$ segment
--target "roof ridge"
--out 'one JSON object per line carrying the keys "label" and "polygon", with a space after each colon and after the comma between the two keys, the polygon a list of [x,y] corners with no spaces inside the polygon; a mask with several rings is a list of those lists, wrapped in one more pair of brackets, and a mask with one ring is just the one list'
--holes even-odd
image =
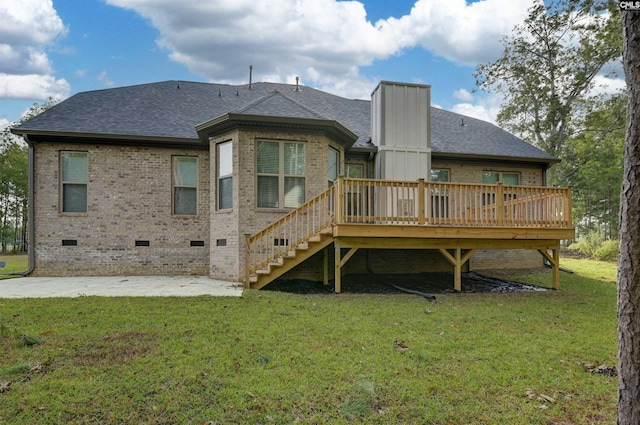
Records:
{"label": "roof ridge", "polygon": [[242,113],[270,100],[271,99],[277,97],[275,96],[281,97],[301,108],[322,119],[329,120],[330,118],[319,112],[288,96],[279,90],[277,89],[268,94],[233,111],[234,112]]}

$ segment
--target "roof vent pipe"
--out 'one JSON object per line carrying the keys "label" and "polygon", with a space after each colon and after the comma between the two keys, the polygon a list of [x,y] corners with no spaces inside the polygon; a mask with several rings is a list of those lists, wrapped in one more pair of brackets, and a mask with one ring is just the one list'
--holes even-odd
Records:
{"label": "roof vent pipe", "polygon": [[296,86],[295,91],[299,91],[300,90],[299,87],[299,76],[296,76]]}
{"label": "roof vent pipe", "polygon": [[252,89],[252,73],[253,67],[251,64],[249,67],[249,89]]}

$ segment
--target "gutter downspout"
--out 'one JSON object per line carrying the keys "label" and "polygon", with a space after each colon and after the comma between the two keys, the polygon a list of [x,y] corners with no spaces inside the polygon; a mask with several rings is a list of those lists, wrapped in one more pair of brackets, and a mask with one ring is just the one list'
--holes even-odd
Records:
{"label": "gutter downspout", "polygon": [[23,276],[27,276],[33,272],[35,268],[35,188],[35,148],[33,142],[30,141],[28,136],[24,134],[23,138],[29,146],[28,155],[29,172],[28,177],[28,234],[28,268],[25,272],[16,273]]}

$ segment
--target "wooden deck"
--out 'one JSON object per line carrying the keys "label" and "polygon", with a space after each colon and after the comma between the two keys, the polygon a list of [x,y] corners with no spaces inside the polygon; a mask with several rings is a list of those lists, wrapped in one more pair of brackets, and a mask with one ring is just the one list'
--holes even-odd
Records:
{"label": "wooden deck", "polygon": [[536,249],[553,267],[553,286],[559,289],[559,240],[575,238],[571,212],[571,189],[542,187],[472,184],[395,181],[364,179],[347,179],[340,177],[334,186],[254,235],[246,235],[245,260],[245,287],[259,289],[322,250],[325,252],[325,283],[329,279],[328,248],[332,243],[334,247],[334,262],[335,292],[341,291],[340,273],[342,268],[358,249],[437,249],[454,267],[454,288],[460,291],[462,266],[469,260],[477,249]]}

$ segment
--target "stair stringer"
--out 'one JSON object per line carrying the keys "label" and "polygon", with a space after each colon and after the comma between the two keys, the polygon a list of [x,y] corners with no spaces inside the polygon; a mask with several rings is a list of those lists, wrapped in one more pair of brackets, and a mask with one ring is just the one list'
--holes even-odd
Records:
{"label": "stair stringer", "polygon": [[265,274],[257,273],[252,275],[252,280],[250,283],[250,289],[260,289],[267,285],[294,268],[307,260],[320,251],[334,242],[334,238],[332,234],[320,232],[298,246],[306,246],[303,248],[296,248],[292,249],[295,255],[289,256],[282,256],[276,259],[273,263],[282,263],[278,265],[273,264],[269,266],[269,273]]}

